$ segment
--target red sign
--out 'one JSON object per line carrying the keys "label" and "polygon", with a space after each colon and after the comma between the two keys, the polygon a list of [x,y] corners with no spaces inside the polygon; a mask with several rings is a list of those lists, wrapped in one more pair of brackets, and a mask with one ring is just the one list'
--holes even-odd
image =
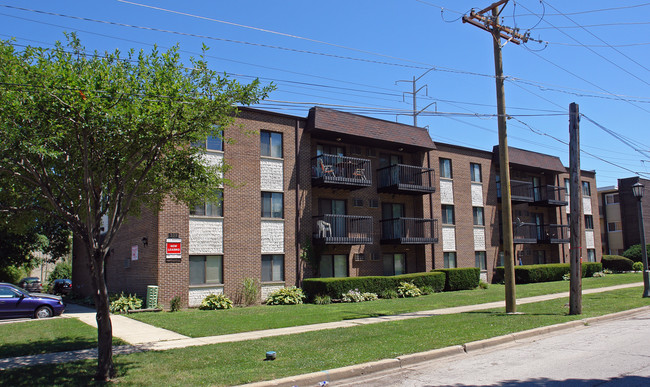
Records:
{"label": "red sign", "polygon": [[181,239],[175,238],[168,238],[166,241],[166,258],[169,262],[169,260],[180,261],[181,257]]}

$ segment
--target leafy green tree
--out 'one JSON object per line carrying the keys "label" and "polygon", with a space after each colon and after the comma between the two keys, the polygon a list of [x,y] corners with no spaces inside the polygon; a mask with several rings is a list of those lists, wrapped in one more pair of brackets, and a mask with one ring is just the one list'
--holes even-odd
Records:
{"label": "leafy green tree", "polygon": [[[636,244],[631,246],[621,254],[623,256],[635,262],[641,262],[642,260],[642,249],[640,244]],[[649,243],[646,247],[647,253],[649,257],[650,255],[650,245]]]}
{"label": "leafy green tree", "polygon": [[14,196],[38,199],[38,209],[63,221],[83,244],[85,254],[74,259],[82,259],[90,274],[98,327],[98,363],[95,380],[107,380],[115,376],[112,355],[112,335],[107,288],[105,281],[105,263],[116,234],[128,216],[136,215],[144,205],[157,210],[166,197],[188,204],[200,199],[217,200],[216,190],[222,183],[223,166],[205,164],[202,149],[188,145],[221,134],[218,129],[232,126],[237,110],[235,105],[256,103],[272,90],[272,86],[261,87],[258,80],[244,86],[209,69],[203,55],[197,59],[191,58],[189,67],[184,67],[177,46],[161,54],[155,47],[150,53],[130,51],[123,55],[120,51],[87,54],[75,35],[69,35],[67,46],[58,42],[53,50],[29,46],[18,52],[9,40],[0,42],[0,186],[11,183]]}

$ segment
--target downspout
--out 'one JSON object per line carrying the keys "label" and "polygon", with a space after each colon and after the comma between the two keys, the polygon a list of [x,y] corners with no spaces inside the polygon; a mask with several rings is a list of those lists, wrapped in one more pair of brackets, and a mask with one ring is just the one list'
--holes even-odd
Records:
{"label": "downspout", "polygon": [[[433,201],[432,197],[433,195],[434,194],[430,193],[428,194],[429,200],[429,218],[433,220]],[[432,265],[432,269],[435,269],[435,243],[432,243],[431,246]],[[427,154],[427,168],[431,169],[430,156],[430,150],[426,152]],[[431,180],[431,173],[428,174],[429,186],[433,186],[433,182]],[[435,231],[432,226],[432,232],[435,236]],[[425,270],[426,268],[426,263],[425,265]]]}
{"label": "downspout", "polygon": [[296,216],[295,222],[296,254],[296,286],[301,287],[301,272],[300,268],[301,264],[300,251],[301,247],[300,236],[301,231],[300,224],[300,209],[299,204],[301,168],[300,169],[299,144],[299,120],[295,119],[295,157],[296,179],[296,187],[295,204],[296,208],[295,212]]}

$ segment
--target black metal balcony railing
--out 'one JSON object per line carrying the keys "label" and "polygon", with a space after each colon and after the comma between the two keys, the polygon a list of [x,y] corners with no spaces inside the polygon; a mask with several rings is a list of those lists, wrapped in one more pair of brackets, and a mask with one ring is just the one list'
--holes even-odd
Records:
{"label": "black metal balcony railing", "polygon": [[409,218],[385,219],[381,221],[381,242],[391,244],[426,244],[438,242],[438,234],[437,219]]}
{"label": "black metal balcony railing", "polygon": [[534,204],[540,206],[563,206],[568,205],[568,201],[566,199],[566,188],[558,186],[546,185],[546,186],[533,187]]}
{"label": "black metal balcony railing", "polygon": [[400,164],[397,164],[386,167],[377,170],[378,178],[378,190],[382,192],[405,193],[412,193],[416,194],[431,193],[435,192],[435,173],[433,169],[415,166]]}
{"label": "black metal balcony railing", "polygon": [[549,224],[548,225],[538,226],[538,241],[541,243],[559,244],[560,243],[570,243],[569,230],[569,225]]}
{"label": "black metal balcony railing", "polygon": [[513,243],[518,244],[533,244],[537,243],[537,225],[534,223],[513,223]]}
{"label": "black metal balcony railing", "polygon": [[533,190],[533,186],[532,182],[520,181],[515,180],[511,180],[511,198],[513,202],[534,202]]}
{"label": "black metal balcony railing", "polygon": [[316,243],[331,244],[373,244],[373,218],[369,216],[363,216],[341,215],[327,214],[313,218],[313,238]]}
{"label": "black metal balcony railing", "polygon": [[538,225],[534,223],[513,223],[513,243],[518,244],[533,244],[537,243],[552,244],[569,243],[569,227],[566,225],[550,224],[542,225]]}
{"label": "black metal balcony railing", "polygon": [[370,160],[366,159],[335,155],[323,154],[312,158],[312,184],[319,186],[332,186],[332,187],[353,189],[367,187],[372,184],[372,173]]}

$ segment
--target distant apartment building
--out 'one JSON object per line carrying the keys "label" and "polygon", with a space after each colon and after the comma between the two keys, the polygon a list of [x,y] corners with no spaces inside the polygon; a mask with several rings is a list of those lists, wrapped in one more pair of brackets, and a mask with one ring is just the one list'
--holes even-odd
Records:
{"label": "distant apartment building", "polygon": [[650,241],[650,187],[650,181],[637,177],[618,179],[618,186],[603,187],[598,189],[599,212],[602,234],[602,254],[619,255],[631,246],[640,243],[638,201],[633,195],[631,186],[638,182],[644,185],[646,196],[642,200],[646,241]]}
{"label": "distant apartment building", "polygon": [[[304,278],[403,274],[450,267],[479,267],[484,280],[491,280],[494,267],[503,265],[498,147],[487,151],[434,142],[425,129],[315,106],[306,118],[247,108],[240,109],[235,128],[226,131],[227,143],[212,137],[203,145],[209,161],[231,165],[225,176],[234,184],[223,186],[223,202],[186,206],[169,200],[157,214],[146,210],[139,218],[131,218],[119,233],[107,264],[108,291],[145,294],[147,285],[158,285],[160,301],[165,304],[178,295],[186,306],[197,306],[207,294],[223,293],[236,300],[241,297],[244,279],[251,278],[261,283],[261,299],[276,288],[300,284]],[[516,264],[568,262],[568,172],[557,157],[510,147],[510,161]],[[581,184],[584,224],[581,234],[585,260],[595,261],[601,250],[599,222],[593,222],[592,209],[598,208],[595,173],[583,170]],[[75,264],[75,292],[88,295],[90,289],[82,266]]]}

